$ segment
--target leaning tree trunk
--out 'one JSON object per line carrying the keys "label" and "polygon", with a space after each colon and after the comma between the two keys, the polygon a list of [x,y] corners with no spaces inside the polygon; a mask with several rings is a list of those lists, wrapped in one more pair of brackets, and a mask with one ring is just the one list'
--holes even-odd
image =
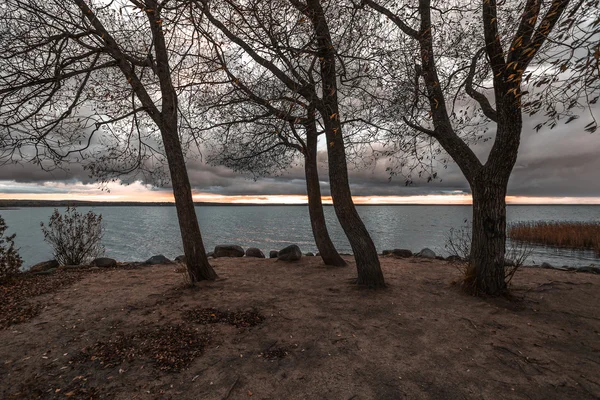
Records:
{"label": "leaning tree trunk", "polygon": [[156,57],[156,72],[158,76],[162,95],[162,105],[158,125],[160,129],[169,168],[180,229],[189,277],[192,282],[217,279],[217,275],[208,262],[194,206],[190,184],[178,130],[178,98],[172,82],[167,49],[159,11],[160,7],[156,0],[146,0],[149,7],[146,14],[152,30]]}
{"label": "leaning tree trunk", "polygon": [[346,266],[347,264],[338,253],[329,235],[326,224],[322,202],[317,165],[317,135],[307,131],[307,135],[305,159],[305,172],[307,188],[309,214],[314,238],[321,257],[326,265],[337,266]]}
{"label": "leaning tree trunk", "polygon": [[375,246],[366,228],[357,211],[352,199],[349,183],[344,141],[340,121],[337,90],[336,52],[320,0],[307,0],[305,12],[311,19],[316,35],[318,47],[323,97],[319,109],[325,128],[327,143],[330,184],[334,208],[339,221],[351,245],[356,262],[358,275],[357,284],[377,288],[385,287],[385,282]]}
{"label": "leaning tree trunk", "polygon": [[471,186],[473,199],[473,212],[471,250],[469,265],[466,278],[466,282],[476,294],[498,295],[506,293],[505,270],[506,224],[506,197],[507,179],[502,179],[501,174],[485,173],[478,179],[473,181]]}
{"label": "leaning tree trunk", "polygon": [[189,276],[192,282],[203,280],[214,280],[218,277],[216,273],[209,263],[206,254],[194,206],[190,184],[184,159],[177,131],[169,131],[161,132],[169,167],[179,224],[183,245],[186,263]]}

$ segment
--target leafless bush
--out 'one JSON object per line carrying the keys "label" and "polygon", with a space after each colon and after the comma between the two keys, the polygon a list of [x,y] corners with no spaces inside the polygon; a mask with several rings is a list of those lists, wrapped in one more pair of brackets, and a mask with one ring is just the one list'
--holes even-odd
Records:
{"label": "leafless bush", "polygon": [[22,260],[16,248],[14,246],[14,239],[16,234],[5,236],[6,229],[8,228],[3,218],[0,215],[0,284],[20,273],[20,268],[22,264]]}
{"label": "leafless bush", "polygon": [[[462,274],[466,274],[468,268],[470,256],[472,235],[471,235],[472,230],[471,223],[465,220],[463,226],[450,229],[447,236],[445,246],[451,257],[454,256],[452,262],[460,270]],[[516,241],[511,241],[506,248],[505,257],[505,282],[508,285],[519,268],[524,265],[533,250],[532,246],[528,242]]]}
{"label": "leafless bush", "polygon": [[509,245],[506,250],[505,257],[505,281],[507,285],[510,283],[517,270],[524,265],[526,261],[533,252],[533,248],[531,244],[527,242],[515,241],[511,241]]}
{"label": "leafless bush", "polygon": [[45,241],[52,245],[55,259],[62,265],[79,265],[88,262],[104,253],[104,248],[101,244],[101,240],[103,235],[102,222],[102,216],[90,211],[86,214],[82,214],[77,211],[75,207],[68,207],[62,216],[57,208],[53,212],[47,228],[42,221],[41,226]]}

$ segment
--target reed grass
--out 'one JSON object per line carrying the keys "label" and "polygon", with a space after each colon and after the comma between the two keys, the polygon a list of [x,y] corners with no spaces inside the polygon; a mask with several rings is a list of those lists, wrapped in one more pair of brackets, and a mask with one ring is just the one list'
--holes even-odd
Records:
{"label": "reed grass", "polygon": [[533,222],[522,222],[511,225],[508,230],[508,235],[511,240],[522,241],[542,245],[583,250],[588,249],[592,249],[600,256],[600,222],[550,222],[537,221]]}

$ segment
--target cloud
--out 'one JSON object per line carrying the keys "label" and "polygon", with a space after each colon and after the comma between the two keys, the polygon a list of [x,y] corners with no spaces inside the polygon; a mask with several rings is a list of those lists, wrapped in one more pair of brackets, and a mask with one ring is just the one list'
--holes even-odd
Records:
{"label": "cloud", "polygon": [[[567,124],[562,124],[551,130],[546,128],[536,133],[533,128],[538,122],[538,118],[530,118],[525,121],[519,154],[509,185],[509,196],[549,196],[553,197],[572,196],[600,196],[600,187],[596,173],[600,168],[600,134],[588,134],[582,129],[588,122],[585,117]],[[278,176],[266,177],[255,180],[250,176],[237,173],[225,167],[208,165],[198,159],[188,161],[188,172],[194,192],[228,196],[249,195],[257,196],[276,195],[304,195],[306,191],[303,165],[293,165]],[[405,186],[403,177],[396,177],[390,180],[386,162],[381,161],[366,168],[349,168],[352,193],[357,196],[416,196],[469,192],[468,184],[456,164],[451,162],[444,168],[438,170],[440,179],[429,183],[424,179],[414,179],[412,186]],[[21,165],[4,165],[0,170],[0,192],[4,197],[25,194],[71,195],[76,194],[100,196],[105,195],[88,175],[81,166],[71,165],[67,171],[57,170],[50,173],[42,171],[38,166],[29,164]],[[158,198],[169,195],[169,187],[154,189],[139,182],[129,186],[114,184],[110,186],[112,197],[121,193],[127,196],[154,196]],[[318,156],[323,195],[330,195],[329,190],[325,151],[320,151]],[[486,160],[492,141],[472,146],[481,160]]]}

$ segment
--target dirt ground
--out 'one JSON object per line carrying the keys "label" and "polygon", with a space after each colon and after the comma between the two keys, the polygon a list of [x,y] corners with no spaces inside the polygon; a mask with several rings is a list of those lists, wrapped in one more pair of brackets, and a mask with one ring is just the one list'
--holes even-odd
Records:
{"label": "dirt ground", "polygon": [[525,268],[516,275],[511,289],[517,300],[475,298],[462,293],[453,282],[459,278],[458,271],[446,262],[434,260],[381,258],[389,288],[379,291],[357,288],[347,282],[356,275],[353,261],[348,269],[324,267],[319,257],[304,257],[300,262],[288,263],[267,259],[218,259],[212,262],[221,279],[188,289],[176,264],[88,273],[54,292],[32,297],[26,301],[43,305],[38,315],[28,321],[0,329],[0,398],[90,399],[455,399],[600,399],[600,275]]}

